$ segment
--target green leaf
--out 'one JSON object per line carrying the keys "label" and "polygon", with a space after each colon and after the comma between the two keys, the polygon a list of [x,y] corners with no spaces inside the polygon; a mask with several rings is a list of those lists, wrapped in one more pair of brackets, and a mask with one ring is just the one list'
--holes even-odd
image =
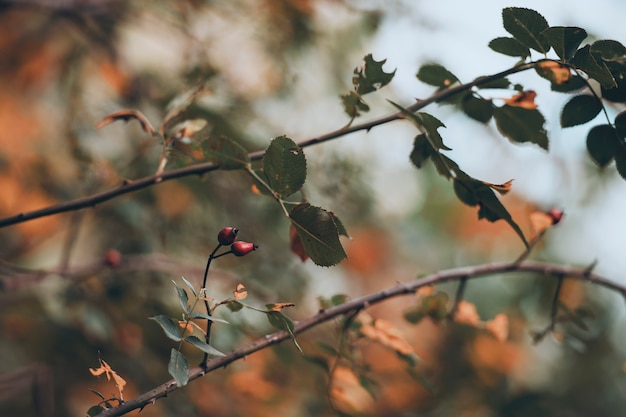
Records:
{"label": "green leaf", "polygon": [[292,140],[284,136],[280,136],[272,140],[263,157],[263,171],[267,179],[269,186],[275,191],[279,198],[285,198],[300,190],[304,183],[306,178],[306,159],[303,150]]}
{"label": "green leaf", "polygon": [[581,90],[587,87],[585,80],[581,77],[577,75],[572,75],[569,80],[561,84],[551,83],[551,90],[557,92],[566,93],[570,93]]}
{"label": "green leaf", "polygon": [[190,308],[188,302],[188,295],[186,291],[182,288],[177,285],[176,282],[172,281],[176,288],[179,301],[183,311],[188,315],[190,312]]}
{"label": "green leaf", "polygon": [[266,313],[269,323],[276,329],[288,332],[294,344],[301,353],[303,352],[295,337],[294,332],[293,334],[294,326],[293,321],[286,315],[279,311],[268,311]]}
{"label": "green leaf", "polygon": [[189,365],[187,360],[183,354],[172,347],[171,352],[170,360],[168,366],[168,370],[169,374],[173,377],[178,387],[184,386],[188,383],[189,379]]}
{"label": "green leaf", "polygon": [[494,109],[494,116],[496,123],[498,129],[502,135],[510,139],[511,141],[519,143],[530,142],[538,145],[544,149],[548,150],[548,138],[544,126],[545,120],[543,116],[538,110],[528,109],[513,106],[505,105]]}
{"label": "green leaf", "polygon": [[364,95],[368,93],[373,92],[381,88],[390,82],[394,77],[396,70],[391,73],[386,73],[382,68],[386,61],[387,60],[375,61],[373,58],[372,54],[369,54],[364,57],[364,65],[359,68],[355,68],[352,80],[356,93],[360,95]]}
{"label": "green leaf", "polygon": [[181,329],[178,322],[164,315],[158,315],[150,318],[150,319],[156,321],[160,325],[164,332],[167,337],[175,341],[181,341]]}
{"label": "green leaf", "polygon": [[415,113],[391,101],[389,101],[392,105],[398,109],[405,117],[409,121],[419,128],[422,132],[426,134],[431,146],[436,149],[452,150],[444,144],[442,139],[437,130],[440,127],[446,127],[440,120],[429,114],[421,112]]}
{"label": "green leaf", "polygon": [[466,175],[459,175],[454,181],[454,191],[458,198],[464,203],[470,206],[479,206],[478,219],[485,219],[491,222],[499,220],[505,220],[514,230],[523,242],[526,247],[528,247],[528,243],[521,229],[513,219],[510,214],[502,204],[493,190],[493,189],[483,182],[470,177]]}
{"label": "green leaf", "polygon": [[196,298],[198,295],[193,285],[183,276],[181,276],[182,279],[185,284],[190,290],[194,295]]}
{"label": "green leaf", "polygon": [[415,166],[419,169],[422,168],[431,156],[436,153],[430,144],[425,134],[421,134],[415,137],[413,149],[410,155],[410,159]]}
{"label": "green leaf", "polygon": [[587,45],[577,51],[571,62],[575,67],[585,72],[590,77],[598,81],[602,87],[608,90],[617,87],[617,84],[606,64],[602,61],[598,62],[590,52],[590,46]]}
{"label": "green leaf", "polygon": [[595,126],[588,133],[586,141],[587,149],[593,161],[601,168],[606,167],[615,157],[620,147],[620,141],[618,137],[617,132],[613,127],[607,124]]}
{"label": "green leaf", "polygon": [[584,29],[577,27],[568,27],[556,26],[554,27],[550,27],[542,33],[550,45],[555,51],[558,56],[564,61],[568,61],[572,59],[581,43],[587,37],[587,33]]}
{"label": "green leaf", "polygon": [[545,18],[540,14],[532,9],[512,7],[504,8],[502,14],[504,28],[508,32],[521,43],[526,46],[537,51],[545,54],[549,51],[550,45],[547,40],[541,33],[549,27]]}
{"label": "green leaf", "polygon": [[616,166],[618,172],[623,179],[626,179],[626,147],[622,144],[616,148],[615,158]]}
{"label": "green leaf", "polygon": [[204,319],[209,320],[213,322],[217,322],[225,324],[229,324],[228,321],[212,316],[209,316],[208,314],[200,312],[193,312],[189,315],[191,319]]}
{"label": "green leaf", "polygon": [[[503,77],[504,78],[499,78],[489,81],[485,83],[480,83],[480,89],[508,89],[511,84],[507,78]],[[487,77],[477,77],[473,82],[478,82]]]}
{"label": "green leaf", "polygon": [[99,405],[95,405],[95,406],[90,407],[87,412],[87,414],[89,417],[93,417],[98,415],[104,411],[105,411],[105,408]]}
{"label": "green leaf", "polygon": [[623,63],[626,58],[626,47],[618,41],[612,40],[598,40],[591,45],[590,49],[592,54],[599,56],[602,60],[607,61],[613,61]]}
{"label": "green leaf", "polygon": [[203,341],[194,335],[185,337],[184,341],[196,347],[209,355],[215,357],[219,357],[226,355]]}
{"label": "green leaf", "polygon": [[244,305],[237,301],[229,301],[226,305],[229,310],[233,312],[237,312],[243,309]]}
{"label": "green leaf", "polygon": [[563,128],[584,124],[592,120],[599,114],[602,109],[602,102],[594,96],[590,95],[578,95],[570,99],[564,106],[561,114],[560,123]]}
{"label": "green leaf", "polygon": [[347,257],[339,239],[339,232],[333,216],[331,213],[321,208],[313,206],[307,203],[303,203],[294,207],[289,215],[292,223],[295,228],[307,254],[317,265],[324,266],[331,266],[336,264]]}
{"label": "green leaf", "polygon": [[350,237],[343,223],[332,211],[328,211],[328,212],[332,218],[336,226],[338,234],[349,238]]}
{"label": "green leaf", "polygon": [[438,173],[442,176],[447,179],[452,179],[455,174],[461,172],[458,165],[452,160],[441,153],[437,153],[431,158],[435,166]]}
{"label": "green leaf", "polygon": [[488,47],[494,51],[508,56],[517,57],[524,59],[530,56],[530,52],[529,48],[516,39],[509,37],[498,37],[489,42]]}
{"label": "green leaf", "polygon": [[462,102],[462,109],[465,114],[469,117],[475,120],[485,124],[489,122],[493,115],[494,111],[494,107],[491,101],[481,98],[476,97],[472,94],[468,94]]}
{"label": "green leaf", "polygon": [[204,154],[207,159],[217,164],[220,168],[225,170],[244,169],[250,167],[250,160],[247,151],[237,142],[225,136],[217,136],[210,138],[202,144]]}
{"label": "green leaf", "polygon": [[612,102],[621,103],[626,102],[626,65],[622,63],[612,62],[610,61],[605,63],[617,85],[617,87],[608,89],[603,87],[601,88],[602,98]]}
{"label": "green leaf", "polygon": [[626,137],[626,111],[621,111],[615,118],[614,124],[617,131],[619,135],[622,139]]}
{"label": "green leaf", "polygon": [[348,93],[340,96],[344,109],[344,110],[349,117],[353,119],[370,110],[370,107],[365,102],[361,96],[354,91],[351,91]]}
{"label": "green leaf", "polygon": [[438,64],[427,64],[420,67],[416,76],[421,81],[427,84],[441,88],[445,88],[459,82],[458,78],[444,67]]}

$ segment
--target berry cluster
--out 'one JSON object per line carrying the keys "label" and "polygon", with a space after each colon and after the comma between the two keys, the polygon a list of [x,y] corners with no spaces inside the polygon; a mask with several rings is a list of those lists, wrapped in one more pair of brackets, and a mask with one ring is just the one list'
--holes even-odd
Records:
{"label": "berry cluster", "polygon": [[234,227],[224,227],[218,234],[217,239],[219,244],[223,246],[231,246],[230,252],[237,256],[244,256],[258,248],[256,244],[248,242],[236,240],[238,235],[239,230]]}

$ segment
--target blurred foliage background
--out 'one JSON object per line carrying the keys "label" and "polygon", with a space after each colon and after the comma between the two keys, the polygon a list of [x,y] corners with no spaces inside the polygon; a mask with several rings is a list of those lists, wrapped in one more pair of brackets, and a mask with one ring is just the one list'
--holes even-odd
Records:
{"label": "blurred foliage background", "polygon": [[[341,293],[356,297],[437,269],[496,260],[513,260],[523,247],[506,225],[477,222],[475,211],[458,203],[449,185],[429,169],[418,172],[408,163],[412,135],[385,127],[368,135],[355,135],[305,150],[309,175],[305,191],[309,200],[338,214],[352,237],[344,241],[349,259],[331,270],[304,263],[289,251],[288,223],[272,201],[252,193],[248,178],[239,172],[219,172],[164,183],[82,211],[43,218],[0,230],[0,415],[82,416],[99,399],[88,388],[114,396],[114,384],[90,375],[88,368],[97,366],[99,355],[129,382],[124,394],[127,400],[169,379],[167,368],[171,343],[148,317],[160,314],[177,315],[179,307],[171,281],[183,276],[199,286],[205,263],[222,226],[237,225],[243,239],[258,243],[261,249],[242,259],[221,258],[210,273],[209,289],[216,298],[227,297],[239,281],[247,285],[251,304],[294,302],[297,306],[288,312],[296,321],[316,312],[319,298]],[[124,1],[119,0],[0,2],[0,216],[7,216],[96,193],[156,172],[162,146],[132,122],[111,124],[97,131],[93,126],[106,115],[123,108],[138,108],[156,126],[172,102],[200,86],[205,86],[187,116],[207,120],[215,133],[235,138],[251,151],[264,149],[272,137],[285,134],[298,141],[339,128],[347,123],[338,95],[350,89],[352,69],[361,63],[383,21],[414,11],[407,2],[367,2],[343,0]],[[356,340],[351,348],[359,363],[360,385],[342,361],[330,390],[322,359],[333,362],[324,344],[337,347],[340,337],[337,323],[323,326],[299,337],[305,357],[289,343],[264,351],[197,381],[141,411],[146,416],[370,415],[551,416],[620,416],[625,402],[623,309],[617,307],[617,295],[567,281],[562,300],[570,307],[584,306],[595,314],[585,330],[565,325],[558,340],[549,338],[534,346],[528,332],[547,325],[554,281],[539,278],[507,276],[471,281],[465,296],[484,321],[506,312],[508,335],[503,341],[477,326],[424,320],[413,326],[402,315],[416,300],[397,299],[367,311],[373,317],[389,320],[422,360],[416,368],[420,378],[412,377],[394,351],[376,343]],[[220,315],[233,325],[215,325],[212,342],[223,352],[273,331],[264,318],[251,312]],[[533,205],[518,193],[504,202],[526,231]],[[405,93],[392,83],[379,98],[372,98],[370,118],[391,111],[382,97],[396,100]],[[202,357],[198,352],[185,351],[192,363]],[[454,295],[455,283],[441,288]]]}

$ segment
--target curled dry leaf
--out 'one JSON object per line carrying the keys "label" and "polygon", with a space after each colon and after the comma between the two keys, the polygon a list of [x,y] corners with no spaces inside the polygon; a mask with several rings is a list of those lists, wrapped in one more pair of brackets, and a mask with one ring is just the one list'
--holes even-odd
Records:
{"label": "curled dry leaf", "polygon": [[510,180],[502,184],[494,184],[486,182],[483,183],[488,186],[494,190],[499,192],[502,195],[504,195],[510,191],[512,186],[513,180]]}
{"label": "curled dry leaf", "polygon": [[552,79],[554,83],[559,84],[564,84],[570,80],[572,75],[568,67],[559,63],[555,61],[543,61],[537,65],[543,70],[552,72]]}
{"label": "curled dry leaf", "polygon": [[486,322],[485,327],[488,331],[492,333],[499,341],[503,342],[507,340],[509,335],[509,324],[508,317],[504,314],[500,313],[491,320]]}
{"label": "curled dry leaf", "polygon": [[89,368],[90,373],[95,376],[99,376],[105,374],[108,380],[114,379],[113,380],[119,392],[119,399],[123,401],[123,391],[126,381],[115,372],[110,366],[110,365],[100,358],[99,357],[100,367],[96,368]]}
{"label": "curled dry leaf", "polygon": [[248,294],[243,284],[239,283],[240,284],[237,284],[236,288],[233,292],[233,293],[235,300],[242,300],[246,298]]}
{"label": "curled dry leaf", "polygon": [[477,327],[480,323],[480,318],[477,312],[476,306],[468,301],[462,300],[458,304],[456,312],[454,319],[457,323],[465,324]]}
{"label": "curled dry leaf", "polygon": [[530,110],[537,109],[537,105],[535,104],[534,100],[537,95],[535,91],[531,90],[523,91],[515,95],[509,99],[505,99],[504,101],[508,106],[518,107]]}
{"label": "curled dry leaf", "polygon": [[295,306],[295,304],[293,303],[272,303],[274,304],[269,304],[267,305],[268,311],[276,311],[280,312],[282,309]]}
{"label": "curled dry leaf", "polygon": [[374,320],[362,325],[360,331],[365,337],[378,342],[387,347],[403,355],[409,355],[414,353],[414,349],[405,339],[400,336],[398,331],[394,324],[386,320],[380,319],[376,319]]}
{"label": "curled dry leaf", "polygon": [[140,123],[142,130],[152,135],[155,131],[147,119],[142,113],[137,110],[131,109],[124,109],[113,113],[107,116],[96,124],[94,128],[98,129],[104,126],[119,120],[125,121],[126,122],[132,119],[136,120]]}

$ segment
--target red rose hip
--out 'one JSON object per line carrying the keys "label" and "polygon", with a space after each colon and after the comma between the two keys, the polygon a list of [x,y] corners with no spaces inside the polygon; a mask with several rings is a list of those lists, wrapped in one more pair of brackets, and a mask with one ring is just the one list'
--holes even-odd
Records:
{"label": "red rose hip", "polygon": [[217,236],[218,242],[222,245],[229,245],[233,243],[236,239],[239,231],[237,228],[231,227],[224,227],[218,234],[218,238]]}
{"label": "red rose hip", "polygon": [[258,246],[252,243],[248,242],[240,241],[236,241],[238,242],[234,242],[231,246],[231,249],[232,253],[236,256],[244,256],[258,248]]}

